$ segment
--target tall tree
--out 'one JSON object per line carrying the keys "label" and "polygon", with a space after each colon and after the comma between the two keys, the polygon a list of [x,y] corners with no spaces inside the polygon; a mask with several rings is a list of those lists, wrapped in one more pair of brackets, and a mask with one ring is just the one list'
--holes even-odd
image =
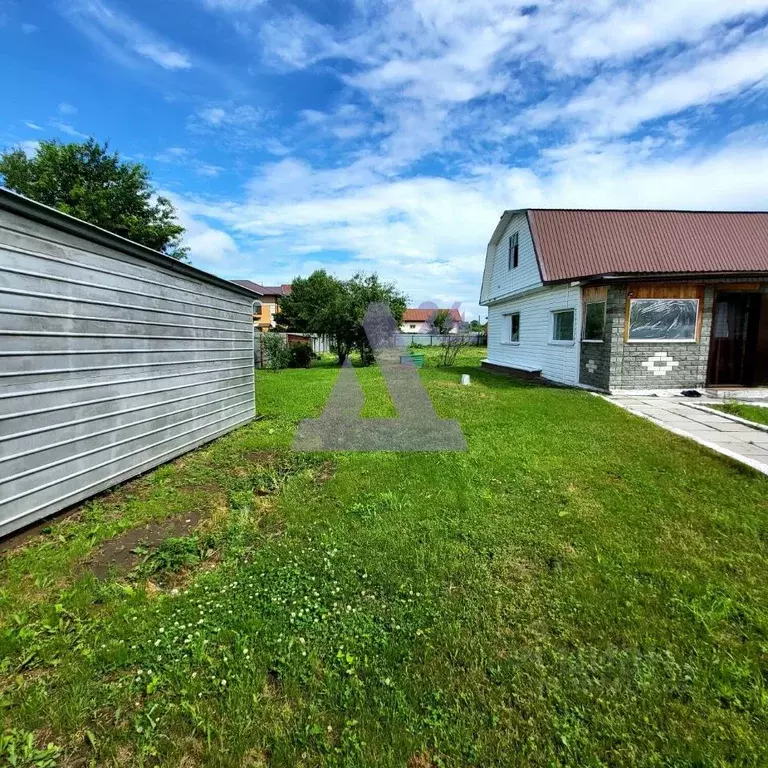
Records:
{"label": "tall tree", "polygon": [[353,349],[358,349],[365,364],[372,362],[373,356],[361,323],[371,302],[382,302],[388,305],[395,319],[399,323],[406,305],[406,298],[397,291],[394,285],[381,282],[376,274],[368,276],[357,273],[351,280],[343,281],[322,270],[314,271],[308,278],[296,278],[292,283],[292,293],[281,300],[280,312],[277,316],[278,326],[292,331],[321,334],[330,336],[341,365]]}
{"label": "tall tree", "polygon": [[447,309],[437,309],[432,316],[429,323],[431,330],[434,330],[438,334],[443,335],[448,333],[452,328],[454,323],[451,314],[451,310]]}
{"label": "tall tree", "polygon": [[63,143],[56,140],[41,141],[34,156],[28,157],[21,149],[0,153],[0,174],[6,187],[28,197],[177,259],[185,259],[187,250],[180,243],[185,229],[177,222],[175,208],[167,198],[157,195],[150,182],[150,171],[142,164],[122,161],[118,153],[109,151],[108,143],[100,144],[92,138],[80,143]]}

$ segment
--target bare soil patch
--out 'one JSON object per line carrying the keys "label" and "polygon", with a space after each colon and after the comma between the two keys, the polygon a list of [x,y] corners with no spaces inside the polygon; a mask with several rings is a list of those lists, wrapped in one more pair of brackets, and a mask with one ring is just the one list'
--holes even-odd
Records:
{"label": "bare soil patch", "polygon": [[120,573],[126,573],[138,565],[140,556],[135,550],[140,547],[152,547],[171,537],[180,537],[188,534],[199,524],[201,516],[197,513],[191,513],[183,516],[158,522],[154,521],[128,531],[106,542],[90,558],[85,566],[98,578],[105,579],[112,569]]}

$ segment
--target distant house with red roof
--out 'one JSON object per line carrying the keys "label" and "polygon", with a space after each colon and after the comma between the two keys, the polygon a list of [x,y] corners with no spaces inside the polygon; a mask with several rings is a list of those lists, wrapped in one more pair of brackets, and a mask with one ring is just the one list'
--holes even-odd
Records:
{"label": "distant house with red roof", "polygon": [[423,334],[427,334],[434,331],[432,322],[437,312],[449,312],[452,326],[448,333],[456,333],[459,325],[463,322],[461,315],[457,309],[453,308],[448,309],[428,308],[408,308],[404,312],[400,328],[401,333]]}
{"label": "distant house with red roof", "polygon": [[266,286],[247,280],[232,280],[237,284],[248,289],[262,294],[261,298],[255,303],[254,312],[254,327],[260,330],[268,330],[276,325],[275,318],[279,311],[280,299],[290,294],[292,289],[291,284],[284,284],[277,286]]}

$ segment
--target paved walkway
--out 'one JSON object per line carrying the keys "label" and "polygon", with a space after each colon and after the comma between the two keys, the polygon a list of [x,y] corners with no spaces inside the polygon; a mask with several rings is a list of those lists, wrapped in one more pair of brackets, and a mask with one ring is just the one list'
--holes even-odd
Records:
{"label": "paved walkway", "polygon": [[675,433],[689,438],[709,448],[746,464],[768,476],[768,431],[749,426],[743,422],[707,409],[705,401],[674,397],[606,396],[607,400],[636,414],[642,416]]}

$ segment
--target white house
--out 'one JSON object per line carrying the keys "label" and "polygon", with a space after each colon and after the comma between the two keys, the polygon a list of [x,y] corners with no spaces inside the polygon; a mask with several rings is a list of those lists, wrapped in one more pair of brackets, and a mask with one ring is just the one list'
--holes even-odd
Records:
{"label": "white house", "polygon": [[432,321],[437,311],[450,313],[451,328],[447,331],[450,333],[456,333],[463,319],[457,308],[446,309],[428,308],[408,308],[404,312],[400,327],[400,333],[423,334],[428,334],[433,332]]}
{"label": "white house", "polygon": [[480,303],[488,308],[488,350],[483,366],[606,391],[762,386],[768,384],[768,213],[526,209],[504,211],[487,248]]}

